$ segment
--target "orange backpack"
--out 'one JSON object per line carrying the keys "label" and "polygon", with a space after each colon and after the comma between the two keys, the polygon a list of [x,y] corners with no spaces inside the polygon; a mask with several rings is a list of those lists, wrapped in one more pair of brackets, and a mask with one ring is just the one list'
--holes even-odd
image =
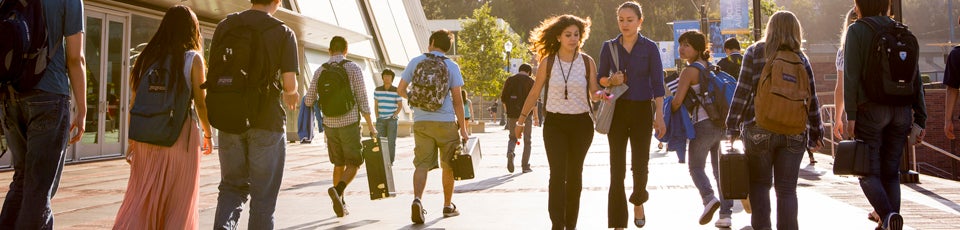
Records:
{"label": "orange backpack", "polygon": [[757,125],[771,132],[787,135],[799,135],[805,131],[808,120],[808,114],[809,104],[812,96],[810,92],[810,77],[801,58],[798,53],[791,51],[781,51],[777,52],[775,57],[767,63],[762,72],[754,99],[755,112]]}

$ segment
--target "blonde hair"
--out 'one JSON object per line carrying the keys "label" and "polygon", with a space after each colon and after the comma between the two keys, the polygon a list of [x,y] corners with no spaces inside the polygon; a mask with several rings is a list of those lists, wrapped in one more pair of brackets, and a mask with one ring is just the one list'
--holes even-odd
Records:
{"label": "blonde hair", "polygon": [[859,19],[857,14],[855,10],[855,8],[851,8],[847,14],[844,21],[841,33],[840,41],[841,49],[845,46],[844,45],[846,38],[848,30],[848,27],[855,21]]}
{"label": "blonde hair", "polygon": [[764,56],[769,61],[773,59],[777,51],[782,50],[788,50],[796,52],[802,52],[803,30],[798,19],[792,12],[786,11],[778,11],[769,18],[764,38],[761,40],[766,42]]}

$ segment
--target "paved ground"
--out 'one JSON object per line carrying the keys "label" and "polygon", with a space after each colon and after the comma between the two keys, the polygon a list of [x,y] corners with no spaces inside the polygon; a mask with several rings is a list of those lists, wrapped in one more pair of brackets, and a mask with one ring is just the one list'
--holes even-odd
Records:
{"label": "paved ground", "polygon": [[[488,126],[489,133],[476,134],[481,140],[483,159],[476,179],[457,182],[454,200],[463,214],[457,217],[441,218],[442,200],[439,169],[431,172],[423,202],[428,211],[427,224],[411,226],[409,208],[412,197],[412,138],[398,138],[399,159],[394,169],[399,194],[395,198],[373,201],[369,200],[364,169],[347,189],[346,198],[351,214],[343,218],[335,218],[326,190],[330,185],[331,169],[323,144],[288,144],[287,161],[276,214],[276,228],[282,229],[549,229],[549,218],[546,210],[548,169],[539,128],[534,130],[533,155],[531,161],[534,172],[525,174],[509,174],[505,168],[506,131],[497,126]],[[66,166],[60,188],[53,202],[57,229],[110,229],[126,188],[129,169],[123,159]],[[803,229],[872,229],[876,225],[865,219],[870,208],[854,178],[838,177],[830,173],[831,156],[816,154],[820,164],[809,166],[804,158],[798,192],[800,203],[800,224]],[[676,154],[657,151],[655,141],[651,153],[649,189],[651,198],[646,205],[648,223],[646,229],[714,229],[713,224],[698,225],[697,220],[702,208],[698,194],[689,176],[686,165],[677,163]],[[920,184],[903,186],[903,211],[908,229],[960,229],[960,183],[923,176]],[[606,136],[597,134],[585,163],[579,229],[603,229],[607,226],[606,201],[609,179],[608,147]],[[202,158],[200,202],[202,230],[212,226],[219,179],[218,157],[214,154]],[[749,216],[738,203],[734,208],[733,229],[749,229]],[[0,184],[8,184],[13,172],[0,173]],[[0,195],[5,195],[7,187],[0,188]],[[631,183],[628,175],[626,183],[629,192]],[[241,227],[245,229],[246,211]]]}

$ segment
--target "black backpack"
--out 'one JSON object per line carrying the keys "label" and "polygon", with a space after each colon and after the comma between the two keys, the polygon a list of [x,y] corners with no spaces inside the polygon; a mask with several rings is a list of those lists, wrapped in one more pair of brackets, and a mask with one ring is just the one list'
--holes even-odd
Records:
{"label": "black backpack", "polygon": [[908,27],[898,22],[886,24],[877,17],[867,17],[857,21],[865,24],[875,32],[870,48],[866,54],[866,59],[860,81],[869,101],[882,104],[899,106],[912,104],[915,100],[915,95],[919,93],[915,87],[916,81],[920,81],[918,70],[919,45],[916,37],[909,31]]}
{"label": "black backpack", "polygon": [[241,133],[250,128],[259,116],[263,103],[270,103],[279,95],[278,80],[278,72],[271,63],[270,52],[265,45],[267,41],[262,40],[264,32],[284,23],[273,18],[256,22],[245,22],[239,14],[232,14],[220,25],[224,28],[222,36],[215,36],[211,51],[207,81],[202,84],[201,88],[207,90],[206,101],[208,108],[208,117],[211,125],[219,130],[229,133]]}
{"label": "black backpack", "polygon": [[24,90],[33,89],[43,76],[51,55],[56,51],[49,48],[47,28],[42,1],[38,0],[30,1],[21,1],[7,0],[0,5],[0,39],[0,86],[14,85],[17,90]]}
{"label": "black backpack", "polygon": [[326,63],[321,67],[323,68],[317,81],[317,92],[319,105],[323,108],[321,112],[325,116],[329,117],[342,116],[356,107],[355,99],[352,90],[348,74],[344,66],[350,60],[345,60],[335,63]]}
{"label": "black backpack", "polygon": [[525,75],[515,75],[507,80],[507,87],[505,87],[500,99],[508,109],[506,112],[510,115],[518,115],[521,110],[532,87],[532,79],[531,79]]}
{"label": "black backpack", "polygon": [[129,138],[141,142],[168,147],[174,145],[179,136],[184,123],[190,111],[192,94],[183,70],[174,68],[171,63],[172,58],[168,55],[164,59],[154,63],[140,74],[140,82],[137,87],[136,96],[130,112],[130,121]]}

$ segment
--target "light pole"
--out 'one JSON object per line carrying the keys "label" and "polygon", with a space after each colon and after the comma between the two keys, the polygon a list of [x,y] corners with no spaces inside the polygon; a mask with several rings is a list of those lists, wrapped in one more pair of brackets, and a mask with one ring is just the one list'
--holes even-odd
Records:
{"label": "light pole", "polygon": [[754,37],[754,41],[758,41],[760,39],[761,35],[762,27],[762,22],[761,20],[762,16],[761,5],[761,0],[753,0],[754,25],[754,29],[753,33]]}
{"label": "light pole", "polygon": [[[507,64],[506,67],[506,71],[509,76],[511,68],[510,61],[510,55],[514,44],[510,41],[509,40],[504,43],[504,48],[506,52],[506,60]],[[503,114],[505,114],[505,106],[503,110],[497,110],[500,111],[500,125],[505,125],[506,123]],[[504,101],[501,101],[499,105],[503,106]]]}
{"label": "light pole", "polygon": [[511,65],[510,60],[510,55],[513,47],[513,43],[511,41],[507,41],[504,45],[504,48],[506,52],[507,65],[506,70],[509,74]]}

